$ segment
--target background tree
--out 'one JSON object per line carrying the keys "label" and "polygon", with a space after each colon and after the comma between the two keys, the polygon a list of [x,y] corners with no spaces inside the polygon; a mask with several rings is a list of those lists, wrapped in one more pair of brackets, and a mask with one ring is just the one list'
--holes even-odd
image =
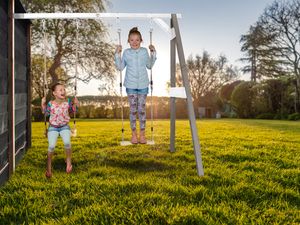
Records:
{"label": "background tree", "polygon": [[281,72],[280,66],[282,62],[276,56],[275,52],[276,47],[273,42],[274,38],[274,35],[266,33],[261,25],[257,23],[253,26],[251,26],[247,34],[241,36],[240,43],[242,43],[241,51],[245,53],[245,57],[240,60],[249,64],[245,66],[241,69],[245,73],[251,73],[250,80],[254,82],[265,77],[277,77]]}
{"label": "background tree", "polygon": [[243,118],[249,118],[253,117],[254,113],[253,100],[255,96],[255,93],[252,88],[254,86],[254,82],[248,81],[244,81],[235,87],[232,93],[231,100],[232,106],[234,107],[238,117]]}
{"label": "background tree", "polygon": [[287,114],[292,113],[293,100],[290,89],[291,85],[289,80],[279,79],[268,79],[262,83],[264,95],[268,103],[269,107],[269,112],[276,114],[278,118],[285,118]]}
{"label": "background tree", "polygon": [[[202,56],[196,55],[196,57],[190,56],[187,61],[187,65],[189,74],[189,78],[191,87],[191,91],[194,102],[196,108],[199,107],[202,100],[206,96],[210,96],[213,94],[217,95],[218,92],[223,85],[233,81],[238,78],[238,70],[231,65],[228,65],[228,61],[226,57],[222,55],[216,60],[211,57],[205,50],[202,54]],[[182,79],[180,73],[179,66],[177,72],[177,81],[178,85],[182,85]]]}
{"label": "background tree", "polygon": [[300,40],[300,34],[299,30],[300,20],[300,0],[294,0],[292,1],[276,1],[270,6],[266,8],[263,14],[260,18],[258,22],[262,27],[265,32],[274,37],[273,44],[277,47],[272,49],[276,57],[283,62],[282,71],[282,75],[290,77],[296,81],[294,82],[295,88],[295,101],[294,108],[295,112],[299,112],[300,108]]}
{"label": "background tree", "polygon": [[226,84],[222,86],[219,92],[219,97],[222,102],[223,110],[222,116],[229,117],[231,117],[231,115],[233,112],[233,108],[231,103],[231,99],[232,93],[235,87],[241,83],[242,81],[240,80],[238,80],[231,83],[227,84]]}
{"label": "background tree", "polygon": [[[51,81],[50,85],[59,81],[66,82],[74,78],[75,58],[75,49],[78,47],[80,73],[79,80],[87,82],[93,78],[105,80],[114,76],[113,69],[113,47],[104,40],[107,36],[107,31],[103,23],[99,20],[78,20],[79,27],[78,30],[79,44],[76,43],[77,20],[45,20],[45,31],[48,35],[48,41],[51,54],[47,56],[52,58],[49,68],[49,74],[51,77]],[[22,1],[26,8],[27,12],[64,12],[101,12],[105,11],[104,1],[93,0],[75,1],[47,0],[24,0]],[[33,20],[32,33],[32,53],[40,52],[43,47],[43,20]],[[68,76],[61,77],[57,72],[61,66]]]}
{"label": "background tree", "polygon": [[[44,70],[44,56],[39,54],[36,54],[31,56],[31,61],[32,67],[31,65],[32,85],[32,99],[36,99],[37,98],[41,99],[44,95],[44,76],[43,78]],[[68,80],[68,77],[66,73],[62,67],[58,67],[56,70],[56,74],[57,74],[59,80]],[[47,61],[46,59],[47,64],[46,66],[48,71],[53,62],[52,61],[51,59],[47,57]],[[47,82],[51,84],[49,72],[47,75]]]}

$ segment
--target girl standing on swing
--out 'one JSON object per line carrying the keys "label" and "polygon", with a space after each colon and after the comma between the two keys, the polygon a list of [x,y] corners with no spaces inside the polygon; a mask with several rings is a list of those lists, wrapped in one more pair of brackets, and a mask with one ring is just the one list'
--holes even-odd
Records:
{"label": "girl standing on swing", "polygon": [[75,112],[78,104],[78,99],[75,97],[72,102],[71,100],[66,98],[66,94],[65,85],[57,83],[52,86],[52,94],[55,99],[51,101],[46,105],[46,97],[43,97],[41,102],[42,112],[46,114],[46,115],[50,115],[49,122],[49,126],[47,134],[49,146],[48,148],[47,161],[46,177],[51,179],[52,175],[52,158],[56,144],[58,136],[62,136],[61,137],[63,141],[66,153],[66,173],[72,173],[71,152],[72,154],[71,147],[71,141],[70,143],[71,135],[71,130],[69,124],[70,119],[69,112]]}
{"label": "girl standing on swing", "polygon": [[[115,53],[115,64],[118,70],[122,71],[126,66],[126,71],[124,84],[128,98],[130,109],[130,124],[132,132],[132,136],[131,141],[132,144],[137,144],[138,142],[142,144],[146,144],[147,142],[145,135],[146,119],[146,101],[147,95],[149,91],[149,80],[147,70],[152,68],[156,60],[156,52],[155,48],[152,44],[148,45],[151,52],[151,58],[149,55],[147,49],[141,46],[142,36],[137,27],[133,27],[129,32],[128,37],[128,42],[131,48],[125,49],[121,59],[122,45],[117,45]],[[136,120],[137,112],[139,115],[140,128],[139,141],[138,140],[136,128]]]}

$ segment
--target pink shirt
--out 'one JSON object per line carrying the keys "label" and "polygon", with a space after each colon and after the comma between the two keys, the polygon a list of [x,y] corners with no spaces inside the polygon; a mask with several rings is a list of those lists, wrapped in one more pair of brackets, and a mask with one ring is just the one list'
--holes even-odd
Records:
{"label": "pink shirt", "polygon": [[76,110],[74,106],[72,106],[72,104],[70,100],[68,99],[69,100],[61,103],[60,104],[54,101],[50,101],[47,105],[47,106],[44,110],[46,114],[50,114],[49,121],[50,125],[54,126],[55,127],[60,127],[68,124],[70,120],[69,111],[72,112],[73,112]]}

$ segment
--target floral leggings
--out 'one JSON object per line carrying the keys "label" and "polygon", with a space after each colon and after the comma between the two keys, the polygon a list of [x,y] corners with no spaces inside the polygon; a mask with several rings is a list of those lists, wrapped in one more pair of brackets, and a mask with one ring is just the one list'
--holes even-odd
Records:
{"label": "floral leggings", "polygon": [[147,94],[128,94],[128,98],[130,109],[130,124],[132,131],[135,131],[136,129],[136,124],[137,114],[138,112],[140,126],[140,130],[145,130],[146,122],[146,102]]}

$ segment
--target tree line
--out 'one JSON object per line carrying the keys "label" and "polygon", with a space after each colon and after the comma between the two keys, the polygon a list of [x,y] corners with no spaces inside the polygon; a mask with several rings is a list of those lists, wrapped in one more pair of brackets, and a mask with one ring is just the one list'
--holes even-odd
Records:
{"label": "tree line", "polygon": [[[240,39],[241,49],[245,56],[240,60],[246,64],[242,69],[228,63],[225,54],[213,59],[206,50],[194,56],[190,55],[186,62],[196,116],[215,117],[217,113],[224,117],[283,119],[290,118],[299,119],[300,100],[300,0],[281,1],[275,0],[271,5],[267,6],[262,14],[258,19]],[[33,83],[32,87],[33,105],[33,115],[38,119],[40,115],[37,110],[39,103],[39,99],[45,95],[45,87],[42,75],[45,67],[48,86],[56,82],[64,82],[72,92],[74,83],[74,69],[75,63],[79,64],[80,72],[79,81],[88,82],[94,78],[100,79],[104,82],[99,87],[99,96],[83,96],[79,98],[82,103],[77,116],[84,118],[120,118],[121,113],[120,98],[116,92],[116,71],[113,63],[114,45],[107,41],[105,37],[109,35],[106,28],[102,22],[91,20],[81,21],[78,29],[75,20],[49,20],[45,21],[33,21],[32,50],[32,68]],[[53,1],[23,0],[28,12],[81,12],[85,10],[91,12],[105,12],[105,2],[93,0],[61,2],[57,0]],[[165,97],[154,97],[154,106],[155,118],[169,118],[169,99]],[[185,100],[177,99],[177,118],[187,118],[187,113]],[[245,81],[239,79],[242,72],[250,75],[250,81]],[[177,70],[177,86],[182,84],[179,64]],[[44,64],[44,55],[40,53],[46,47],[46,65]],[[124,106],[124,117],[128,116],[128,105]],[[47,31],[47,46],[42,45],[44,37]],[[77,47],[79,55],[78,63],[75,59],[75,51]],[[79,44],[74,37],[77,31],[79,35]],[[147,104],[148,117],[150,114],[150,104]],[[52,97],[47,89],[48,100]],[[203,116],[200,111],[204,110]]]}

